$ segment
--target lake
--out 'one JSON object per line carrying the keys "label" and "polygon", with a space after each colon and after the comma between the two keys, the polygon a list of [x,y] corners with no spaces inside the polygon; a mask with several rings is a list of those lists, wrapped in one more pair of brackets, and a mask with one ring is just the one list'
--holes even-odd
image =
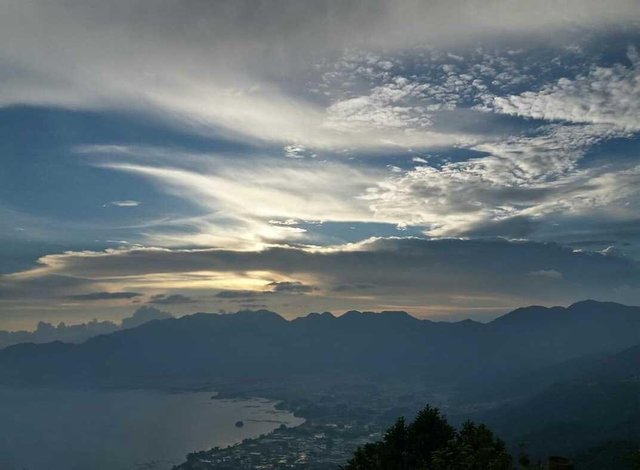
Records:
{"label": "lake", "polygon": [[[271,431],[281,425],[295,426],[304,421],[287,412],[274,409],[275,403],[264,399],[211,399],[211,393],[168,393],[146,390],[118,391],[18,389],[0,388],[0,468],[4,470],[165,470],[184,461],[187,453],[217,446],[227,446]],[[236,421],[243,421],[244,426],[236,427]]]}

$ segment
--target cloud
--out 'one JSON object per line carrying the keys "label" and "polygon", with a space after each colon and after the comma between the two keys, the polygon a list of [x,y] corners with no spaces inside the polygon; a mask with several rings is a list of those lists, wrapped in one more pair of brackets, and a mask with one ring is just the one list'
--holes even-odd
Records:
{"label": "cloud", "polygon": [[226,299],[230,299],[234,300],[239,299],[244,300],[251,299],[264,296],[265,292],[258,291],[244,290],[224,290],[215,294],[215,298]]}
{"label": "cloud", "polygon": [[[159,225],[145,227],[148,244],[169,246],[195,245],[248,249],[279,243],[323,243],[308,226],[302,228],[297,221],[370,222],[423,227],[431,236],[504,236],[515,238],[534,236],[547,220],[561,215],[564,219],[592,216],[595,224],[614,217],[619,221],[631,217],[640,198],[638,168],[608,163],[581,169],[580,163],[587,151],[597,144],[622,134],[604,125],[552,125],[539,128],[526,135],[474,146],[475,156],[466,160],[444,163],[434,159],[432,163],[414,161],[415,167],[405,170],[393,166],[391,170],[347,163],[262,158],[229,160],[217,155],[174,152],[167,155],[159,149],[121,147],[117,149],[82,148],[83,154],[98,158],[98,166],[139,175],[151,181],[162,191],[188,201],[204,215],[161,220]],[[102,160],[115,152],[119,160]]]}
{"label": "cloud", "polygon": [[[299,314],[310,309],[359,308],[406,309],[418,314],[459,311],[471,308],[504,308],[533,303],[562,304],[588,297],[635,303],[640,302],[640,265],[629,258],[580,251],[550,243],[447,239],[385,238],[314,251],[289,248],[272,248],[259,251],[203,250],[180,250],[137,248],[110,250],[106,252],[84,252],[49,255],[40,259],[40,267],[3,280],[15,284],[27,284],[44,276],[63,275],[105,283],[140,285],[142,279],[147,289],[157,289],[173,279],[197,279],[197,284],[182,283],[185,294],[192,298],[209,292],[206,286],[222,276],[238,285],[249,283],[257,290],[272,290],[269,300],[270,307],[287,314]],[[310,292],[313,288],[314,296],[278,296],[274,293]],[[234,299],[249,293],[234,293],[215,297]],[[562,273],[561,277],[550,278],[552,272]]]}
{"label": "cloud", "polygon": [[262,290],[222,290],[215,294],[215,298],[233,301],[246,301],[254,299],[259,299],[276,294],[305,294],[315,290],[314,286],[307,285],[299,281],[273,281],[265,284]]}
{"label": "cloud", "polygon": [[548,278],[552,280],[559,280],[563,278],[563,276],[561,272],[552,269],[546,270],[542,269],[544,270],[540,270],[532,272],[531,273],[532,276],[535,276]]}
{"label": "cloud", "polygon": [[120,200],[118,201],[112,201],[108,203],[107,204],[107,205],[119,207],[136,207],[140,205],[141,203],[140,201],[130,200]]}
{"label": "cloud", "polygon": [[[568,28],[596,27],[616,29],[639,18],[634,1],[617,0],[605,6],[595,1],[544,2],[531,5],[525,2],[458,1],[375,1],[374,5],[326,0],[303,5],[293,0],[249,1],[190,3],[188,7],[167,1],[136,0],[128,2],[118,0],[108,9],[98,1],[81,2],[13,0],[3,3],[0,26],[0,64],[4,72],[0,104],[7,106],[18,104],[68,107],[72,109],[122,109],[146,112],[193,131],[210,134],[211,130],[287,145],[292,143],[315,147],[388,147],[400,144],[428,146],[457,141],[457,137],[431,131],[423,135],[394,131],[389,125],[376,132],[376,125],[350,133],[348,126],[325,126],[327,105],[308,98],[304,86],[317,58],[327,58],[355,45],[365,49],[405,50],[420,44],[474,44],[481,37],[502,37],[518,34],[551,37]],[[360,103],[335,104],[339,115],[346,114],[351,122],[378,122],[377,115],[388,124],[405,120],[388,108],[380,108],[374,105],[365,105],[364,113],[344,110]],[[388,59],[378,62],[382,70],[390,65]]]}
{"label": "cloud", "polygon": [[254,248],[263,244],[305,240],[305,229],[294,224],[295,220],[318,221],[371,221],[375,219],[366,202],[357,197],[384,175],[383,170],[352,165],[340,162],[324,162],[314,159],[294,160],[261,156],[257,158],[229,158],[213,154],[197,154],[175,151],[168,153],[162,149],[138,147],[84,147],[77,150],[82,154],[94,158],[97,166],[140,176],[154,183],[160,191],[185,200],[198,209],[202,216],[177,218],[171,221],[164,219],[160,228],[148,227],[146,231],[150,243],[158,245],[178,245],[215,246],[235,248]]}
{"label": "cloud", "polygon": [[148,302],[149,304],[167,305],[188,304],[197,302],[193,299],[181,294],[169,294],[171,295],[163,294],[158,294],[152,296]]}
{"label": "cloud", "polygon": [[56,274],[50,274],[43,273],[32,278],[27,282],[16,282],[16,276],[9,274],[0,275],[0,301],[17,302],[26,299],[32,301],[46,300],[49,301],[54,298],[67,297],[79,291],[92,292],[92,289],[101,288],[93,280],[86,278],[81,278]]}
{"label": "cloud", "polygon": [[309,155],[309,153],[304,146],[300,145],[291,144],[284,147],[285,157],[294,159],[298,159],[305,158],[308,156],[314,157],[317,155],[313,154]]}
{"label": "cloud", "polygon": [[312,292],[315,288],[312,286],[306,285],[301,282],[297,281],[291,281],[275,282],[275,281],[268,284],[267,283],[267,287],[271,288],[273,293],[289,293],[302,294]]}
{"label": "cloud", "polygon": [[386,179],[369,188],[363,198],[369,202],[372,210],[380,219],[393,220],[410,225],[425,225],[430,236],[486,235],[519,237],[532,235],[545,219],[561,215],[566,218],[591,215],[594,221],[600,219],[605,208],[610,208],[609,214],[621,220],[630,217],[639,200],[640,167],[610,164],[581,168],[580,163],[588,149],[600,142],[626,134],[605,125],[590,124],[566,126],[556,125],[543,127],[532,135],[515,137],[499,142],[485,143],[472,148],[485,154],[459,162],[445,163],[441,165],[420,164],[412,169]]}
{"label": "cloud", "polygon": [[[0,233],[4,239],[16,239],[16,226],[32,239],[60,241],[77,251],[43,256],[34,269],[0,277],[0,300],[17,317],[25,310],[66,308],[47,300],[102,293],[141,292],[159,302],[239,301],[262,295],[291,312],[310,305],[322,311],[332,306],[374,308],[491,308],[543,300],[562,301],[596,293],[606,298],[636,299],[636,264],[625,257],[636,248],[619,247],[606,253],[580,253],[552,244],[494,240],[498,238],[570,241],[600,238],[637,243],[637,214],[640,207],[640,167],[632,156],[618,156],[615,142],[632,147],[638,140],[638,57],[631,47],[624,58],[618,51],[637,41],[640,12],[635,1],[501,2],[382,0],[366,3],[325,0],[310,3],[288,0],[193,2],[186,7],[167,0],[98,2],[10,0],[0,5],[0,107],[35,106],[97,111],[104,118],[123,111],[132,119],[179,128],[181,137],[167,136],[161,148],[129,144],[134,138],[75,148],[74,157],[93,167],[92,172],[116,171],[145,180],[139,191],[162,197],[163,214],[132,226],[105,221],[98,236],[81,223],[73,225],[0,206],[9,223]],[[350,245],[326,246],[358,238],[341,234],[341,227],[358,227],[350,233],[398,233],[373,228],[383,225],[435,237],[481,237],[487,240],[370,240]],[[219,152],[198,154],[177,147],[204,148],[188,134],[205,137]],[[130,240],[131,246],[101,252],[99,240]],[[139,200],[113,200],[108,206],[137,207]],[[128,211],[107,211],[112,218],[135,215]],[[18,270],[36,255],[22,255]],[[534,274],[557,271],[562,277]],[[97,198],[98,205],[118,196]]]}
{"label": "cloud", "polygon": [[426,128],[431,127],[432,122],[425,106],[416,105],[415,100],[419,97],[424,86],[410,81],[404,77],[396,76],[390,83],[373,88],[368,96],[360,96],[343,100],[332,104],[327,110],[328,115],[324,126],[342,130],[351,129],[356,131],[364,129],[415,128]]}
{"label": "cloud", "polygon": [[356,284],[352,285],[346,284],[342,284],[340,285],[335,286],[331,289],[335,292],[345,292],[361,290],[373,289],[374,287],[373,285],[367,284]]}
{"label": "cloud", "polygon": [[[380,3],[380,10],[324,4],[331,11],[357,12],[362,22],[385,26],[413,20],[413,13],[422,12],[435,29],[426,33],[421,28],[373,38],[361,24],[351,32],[341,18],[313,17],[308,9],[288,11],[302,24],[312,24],[309,36],[325,34],[325,26],[337,27],[327,42],[311,42],[297,26],[289,26],[272,40],[283,48],[272,57],[244,47],[247,38],[273,34],[239,6],[198,7],[202,11],[172,17],[173,7],[163,3],[153,10],[170,32],[159,36],[142,12],[144,1],[119,8],[106,26],[97,20],[107,13],[95,4],[70,13],[82,25],[95,23],[108,43],[120,41],[120,26],[138,40],[129,48],[99,49],[91,37],[77,55],[87,60],[82,70],[53,67],[63,83],[91,94],[85,84],[107,82],[96,99],[82,102],[89,108],[130,106],[170,118],[191,130],[232,136],[235,140],[257,144],[254,155],[194,155],[180,150],[118,145],[80,148],[94,165],[135,175],[150,181],[157,190],[189,202],[197,215],[162,217],[145,226],[140,238],[130,240],[156,246],[194,246],[254,249],[275,244],[322,244],[328,238],[299,225],[269,222],[291,220],[378,223],[419,227],[431,236],[534,236],[545,222],[563,212],[572,218],[609,207],[620,220],[634,208],[621,209],[608,191],[617,176],[627,182],[624,198],[635,201],[633,169],[608,164],[586,170],[580,164],[591,148],[610,139],[632,135],[634,104],[624,101],[625,91],[635,91],[637,65],[583,65],[597,60],[575,47],[543,43],[523,52],[523,39],[490,47],[470,40],[474,34],[504,32],[503,28],[543,31],[567,26],[569,16],[554,17],[567,6],[554,5],[546,23],[522,15],[527,6],[484,4],[484,10],[465,2],[460,11],[444,3]],[[535,117],[539,98],[557,103],[543,109],[579,109],[582,104],[567,107],[565,101],[584,97],[596,103],[579,125],[527,123],[507,116]],[[595,5],[581,5],[581,18],[571,18],[573,25],[602,25],[605,17],[615,24],[631,21],[618,13],[629,8],[623,1],[615,13]],[[221,37],[204,27],[176,37],[174,27],[188,25],[197,17],[230,33]],[[420,147],[468,152],[466,157],[447,160],[436,154],[427,159],[413,154]],[[370,160],[385,159],[391,148],[414,162],[394,161],[388,170]],[[287,62],[287,77],[279,76],[262,56]],[[211,69],[219,53],[229,59],[228,75]],[[458,31],[459,43],[453,44],[433,33],[437,30]],[[28,74],[50,73],[46,58]],[[265,11],[265,23],[279,25],[283,18]],[[497,21],[486,12],[497,11],[511,22]],[[434,47],[425,47],[423,33],[434,39]],[[50,24],[43,34],[59,33],[57,25]],[[461,14],[470,24],[460,30]],[[545,111],[545,119],[562,119]],[[185,52],[166,57],[167,50]],[[147,58],[139,65],[136,52]],[[567,33],[571,40],[584,35]],[[306,53],[317,46],[318,54]],[[55,17],[65,24],[67,16]]]}
{"label": "cloud", "polygon": [[640,131],[640,101],[633,98],[640,94],[640,60],[636,49],[630,45],[628,55],[630,66],[619,64],[609,67],[593,66],[587,74],[577,76],[575,79],[562,78],[552,85],[547,85],[538,91],[528,91],[521,94],[504,97],[496,97],[494,102],[495,110],[502,113],[539,119],[568,121],[574,123],[590,123],[610,126],[625,131]]}
{"label": "cloud", "polygon": [[121,325],[122,328],[133,328],[153,320],[162,320],[172,318],[171,314],[164,312],[153,307],[144,306],[139,308],[129,317],[123,318]]}
{"label": "cloud", "polygon": [[82,301],[98,301],[103,300],[126,299],[130,299],[139,297],[143,294],[135,292],[95,292],[93,293],[72,295],[67,297],[68,299]]}
{"label": "cloud", "polygon": [[267,308],[269,307],[265,304],[253,303],[244,303],[246,304],[241,304],[240,307],[246,309],[262,309]]}
{"label": "cloud", "polygon": [[529,237],[538,230],[541,222],[530,217],[522,215],[515,215],[497,220],[489,220],[475,224],[467,230],[463,230],[460,235],[468,237],[506,237],[512,239],[525,239]]}
{"label": "cloud", "polygon": [[[162,227],[152,227],[145,232],[149,244],[165,246],[211,246],[249,249],[281,243],[323,243],[322,238],[307,228],[277,221],[315,221],[388,223],[400,227],[421,227],[429,236],[478,236],[535,237],[548,220],[563,217],[566,228],[576,219],[606,213],[620,221],[633,212],[638,197],[636,169],[606,161],[584,168],[581,161],[596,146],[614,138],[632,138],[633,103],[626,103],[624,90],[633,91],[637,68],[631,52],[632,67],[621,64],[608,67],[585,66],[586,53],[570,48],[552,47],[531,54],[504,46],[491,49],[456,49],[457,55],[443,49],[420,47],[375,53],[361,49],[348,49],[335,61],[320,62],[317,92],[327,96],[321,127],[340,133],[362,134],[367,141],[371,132],[397,147],[408,146],[427,136],[435,147],[455,145],[469,156],[450,161],[437,156],[427,159],[404,152],[416,166],[387,165],[387,172],[379,165],[305,158],[285,159],[264,155],[226,159],[218,155],[199,155],[141,147],[86,147],[80,150],[88,156],[111,155],[111,159],[97,163],[102,167],[135,174],[153,182],[159,190],[186,200],[201,211],[201,216],[162,220]],[[578,123],[529,124],[525,127],[501,129],[494,120],[509,115],[543,118],[528,111],[540,107],[533,102],[516,113],[505,105],[525,97],[553,96],[599,102],[606,120],[589,118]],[[296,140],[283,148],[289,157],[302,157],[311,152],[307,142]],[[356,155],[370,156],[366,148],[353,143]],[[612,191],[615,179],[626,182],[622,191]],[[524,88],[542,88],[542,92],[510,93]],[[401,145],[385,133],[402,133]],[[455,136],[440,142],[434,134]],[[490,122],[490,132],[477,121]],[[557,109],[569,109],[559,101]],[[541,79],[553,80],[544,86]]]}

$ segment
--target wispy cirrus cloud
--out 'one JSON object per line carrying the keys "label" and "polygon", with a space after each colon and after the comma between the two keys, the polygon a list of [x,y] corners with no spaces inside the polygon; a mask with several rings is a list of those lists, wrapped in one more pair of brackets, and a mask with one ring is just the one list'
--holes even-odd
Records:
{"label": "wispy cirrus cloud", "polygon": [[436,236],[447,236],[465,234],[491,223],[499,224],[515,217],[537,218],[560,212],[567,214],[594,211],[616,204],[619,211],[627,212],[624,207],[631,209],[640,195],[636,189],[639,175],[637,167],[621,167],[579,168],[578,163],[591,146],[608,138],[624,134],[606,126],[585,125],[572,127],[554,126],[542,130],[538,135],[515,138],[506,141],[480,145],[474,148],[487,154],[461,162],[447,163],[439,167],[423,165],[385,180],[370,188],[364,198],[370,202],[374,211],[383,217],[410,224],[426,226],[429,234]]}
{"label": "wispy cirrus cloud", "polygon": [[383,169],[352,165],[345,162],[331,162],[314,159],[294,160],[262,156],[250,158],[234,158],[213,154],[198,154],[175,151],[168,152],[157,148],[97,146],[77,149],[84,155],[92,158],[91,163],[102,168],[133,174],[151,181],[161,191],[189,202],[201,214],[161,221],[156,227],[147,227],[145,231],[151,243],[163,245],[192,245],[244,248],[282,242],[310,242],[307,232],[295,221],[377,221],[366,202],[357,197],[389,171]]}
{"label": "wispy cirrus cloud", "polygon": [[141,203],[140,201],[132,200],[119,200],[115,201],[111,201],[104,206],[126,207],[124,208],[131,207],[138,207]]}

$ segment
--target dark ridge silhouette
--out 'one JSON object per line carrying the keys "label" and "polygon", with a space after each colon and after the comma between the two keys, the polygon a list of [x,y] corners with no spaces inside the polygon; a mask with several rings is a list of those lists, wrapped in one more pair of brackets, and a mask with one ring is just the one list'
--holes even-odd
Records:
{"label": "dark ridge silhouette", "polygon": [[150,321],[170,318],[171,314],[152,307],[144,306],[139,308],[129,317],[124,318],[120,324],[109,321],[100,321],[94,320],[84,323],[72,325],[67,325],[62,322],[55,326],[46,322],[39,322],[35,331],[0,331],[0,348],[27,342],[36,343],[45,343],[55,341],[61,341],[73,343],[80,343],[92,337],[103,334],[109,334],[122,329],[134,328]]}
{"label": "dark ridge silhouette", "polygon": [[555,366],[582,356],[613,353],[640,343],[640,308],[589,301],[562,308],[531,307],[514,311],[487,324],[466,321],[450,323],[416,319],[404,312],[387,312],[377,313],[352,311],[338,317],[328,314],[316,314],[290,321],[269,310],[243,311],[234,314],[215,314],[199,313],[183,317],[149,322],[137,327],[92,338],[79,345],[48,344],[10,347],[0,352],[0,382],[56,384],[87,383],[94,385],[157,386],[205,382],[213,385],[235,381],[284,379],[302,374],[373,375],[393,380],[402,377],[418,378],[428,383],[451,384],[485,382],[522,371]]}

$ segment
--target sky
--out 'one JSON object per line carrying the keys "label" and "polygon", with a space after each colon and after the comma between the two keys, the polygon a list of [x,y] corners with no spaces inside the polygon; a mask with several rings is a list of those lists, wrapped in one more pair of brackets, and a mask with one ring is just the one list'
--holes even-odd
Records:
{"label": "sky", "polygon": [[56,1],[4,0],[0,6],[0,329],[32,329],[38,321],[77,323],[92,319],[119,320],[145,304],[177,314],[268,308],[290,318],[314,311],[405,310],[419,317],[443,320],[488,319],[521,305],[564,305],[587,298],[640,305],[640,10],[637,1],[433,1],[165,0]]}

